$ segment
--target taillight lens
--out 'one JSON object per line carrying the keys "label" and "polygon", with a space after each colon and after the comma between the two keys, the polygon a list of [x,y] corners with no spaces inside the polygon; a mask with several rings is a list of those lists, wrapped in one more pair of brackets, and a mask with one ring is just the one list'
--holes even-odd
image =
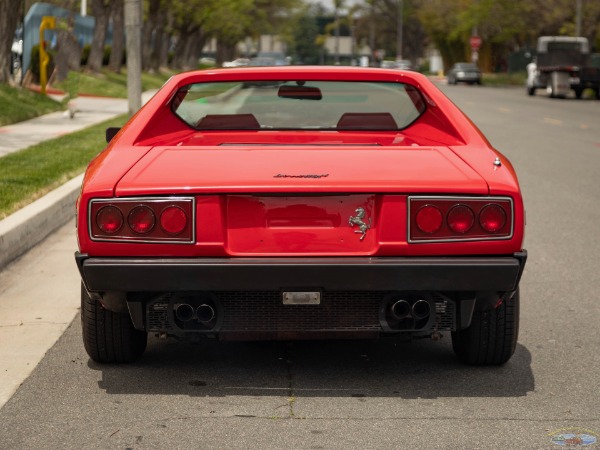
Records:
{"label": "taillight lens", "polygon": [[122,226],[124,221],[123,216],[121,212],[117,207],[108,205],[101,208],[98,212],[96,216],[96,223],[99,229],[103,232],[109,235],[115,234],[120,230]]}
{"label": "taillight lens", "polygon": [[479,221],[482,228],[487,231],[491,233],[495,233],[503,228],[506,222],[506,214],[503,209],[499,206],[495,204],[491,204],[485,206],[480,212],[479,217]]}
{"label": "taillight lens", "polygon": [[177,235],[184,231],[187,225],[187,221],[188,221],[186,213],[184,212],[182,208],[175,206],[169,206],[161,213],[160,220],[160,224],[163,230],[169,234],[173,235]]}
{"label": "taillight lens", "polygon": [[145,206],[137,206],[131,210],[128,217],[128,223],[130,228],[135,232],[139,234],[145,234],[150,232],[154,227],[156,221],[154,213],[149,207]]}
{"label": "taillight lens", "polygon": [[486,240],[510,239],[513,235],[513,223],[514,219],[512,198],[506,197],[462,197],[428,196],[408,196],[408,243],[427,242],[477,241]]}
{"label": "taillight lens", "polygon": [[447,218],[449,228],[454,232],[463,234],[469,231],[473,225],[475,220],[474,213],[471,208],[465,205],[456,205],[449,210]]}
{"label": "taillight lens", "polygon": [[419,229],[424,233],[428,233],[429,234],[434,233],[439,230],[441,226],[443,221],[443,217],[441,212],[436,206],[430,205],[425,205],[419,209],[416,215],[416,224]]}
{"label": "taillight lens", "polygon": [[88,214],[90,238],[95,241],[161,243],[184,243],[191,244],[195,242],[195,228],[194,219],[195,201],[194,197],[139,197],[131,198],[94,199],[90,201]]}

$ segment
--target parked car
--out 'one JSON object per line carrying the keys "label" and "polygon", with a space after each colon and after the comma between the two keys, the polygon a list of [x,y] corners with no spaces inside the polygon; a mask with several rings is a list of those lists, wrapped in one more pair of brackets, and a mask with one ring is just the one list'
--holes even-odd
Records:
{"label": "parked car", "polygon": [[410,60],[385,60],[381,62],[381,67],[384,68],[390,68],[402,70],[413,70],[413,68],[412,64]]}
{"label": "parked car", "polygon": [[440,337],[451,333],[454,352],[464,363],[480,365],[506,363],[515,350],[519,325],[519,283],[527,257],[523,247],[525,211],[515,171],[508,160],[491,146],[475,126],[426,76],[410,71],[399,78],[394,71],[378,68],[291,66],[219,69],[174,75],[122,129],[107,129],[108,146],[89,164],[77,203],[78,267],[82,277],[81,310],[84,345],[90,357],[97,362],[130,362],[144,354],[148,334],[183,339],[241,340]]}
{"label": "parked car", "polygon": [[228,61],[223,63],[223,67],[240,67],[249,65],[250,61],[250,59],[246,58],[238,58],[232,61]]}
{"label": "parked car", "polygon": [[454,64],[447,74],[447,80],[448,84],[456,85],[457,83],[462,82],[470,84],[482,84],[482,77],[480,69],[475,64],[462,62]]}

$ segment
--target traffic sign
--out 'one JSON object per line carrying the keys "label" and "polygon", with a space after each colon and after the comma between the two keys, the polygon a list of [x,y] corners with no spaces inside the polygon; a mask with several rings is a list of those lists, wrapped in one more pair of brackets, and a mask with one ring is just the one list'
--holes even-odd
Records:
{"label": "traffic sign", "polygon": [[477,50],[481,47],[482,41],[481,37],[479,36],[471,36],[469,41],[472,50]]}

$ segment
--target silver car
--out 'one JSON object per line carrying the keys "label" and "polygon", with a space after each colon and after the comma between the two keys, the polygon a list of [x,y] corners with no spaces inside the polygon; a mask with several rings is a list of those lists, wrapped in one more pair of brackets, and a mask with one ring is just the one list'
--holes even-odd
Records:
{"label": "silver car", "polygon": [[481,72],[477,66],[473,63],[468,63],[462,62],[454,64],[447,74],[447,78],[448,84],[455,85],[459,82],[463,82],[471,84],[482,84]]}

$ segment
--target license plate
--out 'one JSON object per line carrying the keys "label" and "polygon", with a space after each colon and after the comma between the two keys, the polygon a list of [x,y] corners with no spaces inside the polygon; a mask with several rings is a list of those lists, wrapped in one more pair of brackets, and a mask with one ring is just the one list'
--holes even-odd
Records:
{"label": "license plate", "polygon": [[288,305],[319,305],[321,298],[321,292],[283,292],[283,304]]}

